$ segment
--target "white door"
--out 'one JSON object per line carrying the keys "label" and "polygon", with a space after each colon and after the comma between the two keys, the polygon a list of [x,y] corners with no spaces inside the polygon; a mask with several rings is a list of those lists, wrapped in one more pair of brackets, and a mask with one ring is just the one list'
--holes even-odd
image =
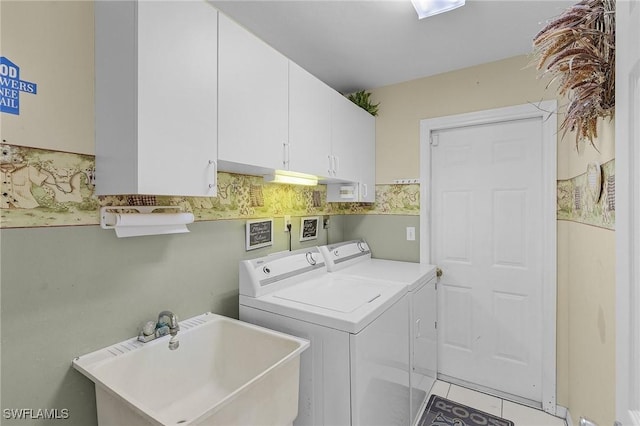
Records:
{"label": "white door", "polygon": [[624,426],[640,425],[640,324],[636,306],[640,304],[640,219],[640,123],[638,119],[640,112],[640,33],[640,1],[618,1],[616,8],[616,186],[616,255],[617,261],[616,284],[617,289],[616,322],[616,417]]}
{"label": "white door", "polygon": [[541,406],[542,396],[542,320],[543,234],[542,118],[524,119],[440,130],[432,133],[432,257],[444,272],[439,293],[439,373],[461,382],[495,390],[534,402]]}

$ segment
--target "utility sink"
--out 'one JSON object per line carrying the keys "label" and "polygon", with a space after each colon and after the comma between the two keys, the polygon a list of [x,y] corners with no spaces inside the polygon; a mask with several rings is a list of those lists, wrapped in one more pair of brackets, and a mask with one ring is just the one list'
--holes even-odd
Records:
{"label": "utility sink", "polygon": [[95,383],[99,426],[112,425],[290,425],[297,416],[300,355],[310,344],[307,340],[302,339],[211,313],[202,315],[180,322],[179,349],[168,350],[169,335],[143,344],[134,338],[74,359],[73,366]]}

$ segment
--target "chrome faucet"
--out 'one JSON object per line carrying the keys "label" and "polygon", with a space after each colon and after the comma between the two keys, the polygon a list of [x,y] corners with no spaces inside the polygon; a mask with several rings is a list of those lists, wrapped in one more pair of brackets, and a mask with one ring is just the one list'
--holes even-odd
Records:
{"label": "chrome faucet", "polygon": [[[168,326],[170,335],[172,336],[169,341],[169,350],[176,350],[179,346],[179,341],[177,338],[177,334],[180,329],[177,316],[171,311],[166,310],[159,313],[157,323],[158,327],[164,325]],[[168,318],[168,322],[165,321],[165,318]]]}
{"label": "chrome faucet", "polygon": [[[166,310],[159,313],[157,323],[159,325],[166,325],[169,327],[169,331],[172,336],[176,336],[180,329],[177,316],[170,311]],[[164,319],[166,316],[169,320],[169,322],[165,322]]]}
{"label": "chrome faucet", "polygon": [[149,321],[145,323],[140,332],[138,337],[138,341],[145,343],[168,334],[172,335],[169,341],[169,349],[174,350],[179,347],[179,342],[177,336],[177,334],[180,329],[177,316],[171,311],[166,310],[159,313],[157,321]]}

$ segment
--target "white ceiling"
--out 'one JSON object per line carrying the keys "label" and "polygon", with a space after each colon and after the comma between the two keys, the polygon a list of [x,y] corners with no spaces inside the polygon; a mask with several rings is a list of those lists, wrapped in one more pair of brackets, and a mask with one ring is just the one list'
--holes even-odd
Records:
{"label": "white ceiling", "polygon": [[355,1],[335,0],[209,0],[220,10],[247,28],[295,62],[338,91],[348,93],[362,89],[370,89],[532,52],[532,38],[551,19],[579,0],[467,0],[466,5],[453,11],[419,21],[410,0],[359,0]]}

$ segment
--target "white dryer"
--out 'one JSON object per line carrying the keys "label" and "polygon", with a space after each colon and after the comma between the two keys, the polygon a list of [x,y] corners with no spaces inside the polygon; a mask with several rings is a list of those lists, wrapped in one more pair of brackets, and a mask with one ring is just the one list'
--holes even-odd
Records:
{"label": "white dryer", "polygon": [[409,338],[407,325],[409,309],[406,286],[380,280],[341,276],[328,273],[324,260],[317,247],[244,261],[240,262],[240,319],[252,323],[308,339],[311,343],[310,349],[301,354],[299,412],[294,425],[332,426],[353,425],[409,425]]}
{"label": "white dryer", "polygon": [[319,247],[327,264],[327,269],[332,273],[352,277],[372,278],[404,284],[408,288],[410,311],[409,329],[410,340],[411,402],[410,415],[411,425],[418,420],[430,390],[437,377],[437,299],[436,292],[437,286],[436,269],[434,265],[372,258],[370,248],[364,240],[353,240]]}

